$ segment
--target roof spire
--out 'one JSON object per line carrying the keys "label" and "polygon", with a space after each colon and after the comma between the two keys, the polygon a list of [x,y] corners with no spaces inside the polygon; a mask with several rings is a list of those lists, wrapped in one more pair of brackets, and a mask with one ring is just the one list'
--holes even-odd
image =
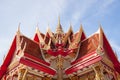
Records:
{"label": "roof spire", "polygon": [[58,16],[58,24],[56,29],[56,33],[59,34],[63,33],[62,27],[60,23],[60,16]]}
{"label": "roof spire", "polygon": [[70,30],[72,30],[72,25],[70,21]]}
{"label": "roof spire", "polygon": [[49,32],[50,28],[49,24],[48,22],[47,32]]}
{"label": "roof spire", "polygon": [[36,33],[38,33],[39,32],[39,28],[37,23],[36,29]]}
{"label": "roof spire", "polygon": [[22,23],[19,23],[17,33],[20,33],[20,24]]}
{"label": "roof spire", "polygon": [[99,39],[100,43],[99,43],[102,47],[103,45],[103,30],[101,25],[100,23],[99,34]]}
{"label": "roof spire", "polygon": [[58,25],[60,25],[60,16],[58,16]]}
{"label": "roof spire", "polygon": [[17,46],[17,50],[21,49],[20,42],[20,34],[21,36],[20,29],[20,24],[22,23],[19,23],[17,33],[16,32],[17,36],[16,38],[18,39],[16,40]]}
{"label": "roof spire", "polygon": [[36,27],[36,33],[38,34],[38,38],[39,38],[41,44],[42,44],[46,43],[44,42],[44,38],[42,36],[40,31],[38,27]]}
{"label": "roof spire", "polygon": [[78,38],[78,42],[80,40],[83,30],[82,25],[81,23],[80,27],[77,38],[76,41]]}

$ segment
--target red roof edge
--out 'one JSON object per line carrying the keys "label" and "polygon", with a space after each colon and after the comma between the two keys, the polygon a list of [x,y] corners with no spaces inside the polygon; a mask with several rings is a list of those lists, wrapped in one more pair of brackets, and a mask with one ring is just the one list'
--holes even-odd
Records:
{"label": "red roof edge", "polygon": [[50,64],[42,60],[31,55],[27,53],[25,53],[24,56],[32,59],[39,62],[48,66],[50,66]]}
{"label": "red roof edge", "polygon": [[80,61],[96,53],[96,51],[92,51],[94,52],[89,53],[82,57],[72,62],[71,65],[72,65],[79,62]]}
{"label": "red roof edge", "polygon": [[117,71],[120,73],[120,64],[113,50],[112,49],[112,48],[109,43],[104,33],[103,34],[103,39],[104,45],[103,46],[107,52],[107,53],[114,65],[114,67],[116,70]]}
{"label": "red roof edge", "polygon": [[9,65],[12,59],[13,55],[14,51],[15,53],[16,47],[16,36],[15,36],[11,46],[4,61],[2,65],[1,64],[0,75],[0,80],[6,72],[7,68]]}
{"label": "red roof edge", "polygon": [[39,70],[49,74],[51,75],[55,75],[56,73],[56,71],[46,66],[35,63],[29,60],[22,57],[20,60],[20,64],[21,62],[23,64],[31,67]]}
{"label": "red roof edge", "polygon": [[76,64],[66,70],[65,71],[65,72],[67,75],[72,74],[72,73],[84,68],[85,67],[86,67],[101,60],[103,58],[101,56],[97,55],[92,58],[93,59],[90,58],[78,64]]}

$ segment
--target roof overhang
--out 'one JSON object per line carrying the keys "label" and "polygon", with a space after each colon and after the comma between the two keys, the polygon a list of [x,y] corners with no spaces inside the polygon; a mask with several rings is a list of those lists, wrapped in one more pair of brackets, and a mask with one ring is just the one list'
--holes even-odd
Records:
{"label": "roof overhang", "polygon": [[72,72],[77,72],[79,70],[91,65],[92,64],[93,64],[103,59],[102,58],[102,57],[95,52],[94,52],[90,55],[85,56],[87,57],[81,58],[76,62],[73,64],[72,62],[73,65],[65,70],[65,73],[68,75],[74,73]]}
{"label": "roof overhang", "polygon": [[36,63],[26,58],[22,57],[20,60],[20,64],[21,63],[27,66],[31,67],[40,71],[42,71],[51,75],[55,75],[56,73],[57,72],[53,69],[49,67]]}

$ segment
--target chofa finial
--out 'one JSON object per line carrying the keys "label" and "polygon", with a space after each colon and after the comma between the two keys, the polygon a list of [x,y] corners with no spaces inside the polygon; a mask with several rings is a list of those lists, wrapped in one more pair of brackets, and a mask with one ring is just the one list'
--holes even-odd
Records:
{"label": "chofa finial", "polygon": [[60,14],[58,17],[58,25],[60,25]]}
{"label": "chofa finial", "polygon": [[21,23],[19,23],[17,32],[20,32],[20,27]]}

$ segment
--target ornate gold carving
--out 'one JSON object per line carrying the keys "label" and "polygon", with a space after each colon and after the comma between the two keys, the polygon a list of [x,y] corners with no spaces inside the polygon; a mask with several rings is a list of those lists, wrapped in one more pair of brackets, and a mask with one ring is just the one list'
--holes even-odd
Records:
{"label": "ornate gold carving", "polygon": [[65,45],[68,39],[69,43],[71,42],[69,37],[70,37],[71,32],[72,34],[72,26],[70,26],[70,28],[67,33],[63,39],[63,42]]}
{"label": "ornate gold carving", "polygon": [[43,80],[51,80],[51,77],[48,77],[46,76],[41,79]]}
{"label": "ornate gold carving", "polygon": [[79,80],[78,76],[77,75],[75,75],[69,78],[72,80]]}
{"label": "ornate gold carving", "polygon": [[95,73],[95,80],[101,80],[100,77],[100,75],[97,69],[93,66],[92,67]]}
{"label": "ornate gold carving", "polygon": [[73,44],[70,44],[69,48],[72,49],[74,49],[78,47],[77,45],[79,44],[83,30],[82,28],[82,24],[79,31],[77,34],[77,35],[72,43]]}
{"label": "ornate gold carving", "polygon": [[99,35],[99,44],[102,48],[103,46],[103,31],[101,26],[100,24]]}
{"label": "ornate gold carving", "polygon": [[62,71],[63,66],[63,62],[64,60],[61,55],[58,55],[57,60],[58,73],[57,77],[58,75],[58,80],[63,80],[63,69]]}
{"label": "ornate gold carving", "polygon": [[62,68],[63,66],[63,62],[64,60],[61,55],[58,55],[57,60],[57,66],[58,68]]}
{"label": "ornate gold carving", "polygon": [[16,40],[17,46],[17,50],[20,50],[21,49],[20,40],[20,34],[21,36],[20,29],[20,24],[19,22],[18,29],[18,30],[16,34],[17,34]]}

